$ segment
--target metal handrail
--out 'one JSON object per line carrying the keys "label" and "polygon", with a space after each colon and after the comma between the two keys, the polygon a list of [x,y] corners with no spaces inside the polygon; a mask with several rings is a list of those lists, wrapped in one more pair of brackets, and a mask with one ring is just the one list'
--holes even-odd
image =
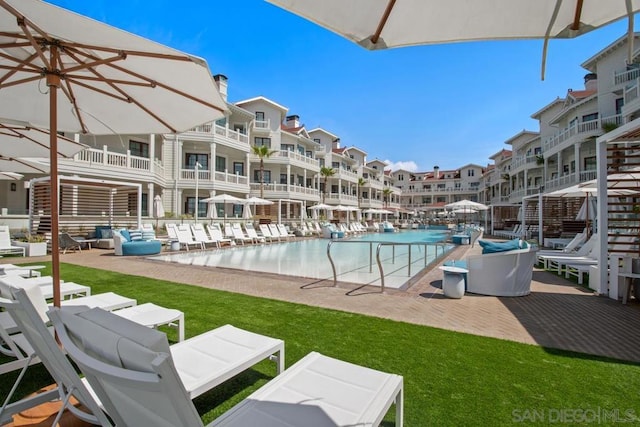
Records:
{"label": "metal handrail", "polygon": [[411,266],[412,262],[411,249],[414,246],[424,246],[424,267],[427,267],[427,246],[433,246],[436,248],[435,253],[435,260],[439,259],[437,247],[442,247],[442,252],[441,256],[445,255],[448,244],[443,242],[402,242],[374,241],[342,240],[331,240],[327,246],[327,256],[331,265],[333,273],[333,287],[337,286],[337,273],[335,264],[331,255],[331,248],[334,243],[347,244],[369,244],[369,273],[373,273],[373,245],[376,244],[376,262],[380,273],[381,291],[383,293],[385,288],[384,279],[384,272],[380,258],[380,251],[383,246],[392,246],[392,263],[395,263],[395,246],[408,246],[408,277],[411,277]]}

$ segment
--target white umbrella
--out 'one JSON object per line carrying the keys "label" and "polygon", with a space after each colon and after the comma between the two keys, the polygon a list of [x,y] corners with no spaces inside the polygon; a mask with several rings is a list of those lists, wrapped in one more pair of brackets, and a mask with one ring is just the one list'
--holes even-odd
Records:
{"label": "white umbrella", "polygon": [[246,203],[254,205],[270,205],[274,204],[274,202],[269,200],[253,196],[246,199],[245,200]]}
{"label": "white umbrella", "polygon": [[245,204],[247,199],[243,199],[227,194],[221,194],[209,198],[201,199],[199,203],[220,203],[241,204]]}
{"label": "white umbrella", "polygon": [[430,0],[267,0],[272,3],[328,29],[370,50],[407,46],[483,40],[544,39],[542,73],[543,77],[548,40],[554,38],[573,38],[627,16],[630,22],[629,39],[633,37],[633,15],[640,10],[640,1],[634,0],[583,1],[535,0],[438,1]]}
{"label": "white umbrella", "polygon": [[480,203],[471,201],[466,199],[451,203],[443,206],[448,209],[468,209],[483,210],[487,210],[488,206]]}
{"label": "white umbrella", "polygon": [[153,217],[156,218],[156,230],[158,227],[158,222],[159,218],[164,218],[165,214],[165,212],[161,197],[160,195],[156,195],[154,198],[153,203]]}
{"label": "white umbrella", "polygon": [[8,157],[4,157],[0,155],[0,171],[19,173],[48,173],[49,167],[45,165],[42,165],[34,161],[30,161],[29,159],[19,159]]}
{"label": "white umbrella", "polygon": [[315,210],[333,210],[334,206],[329,205],[321,203],[308,207],[308,209]]}
{"label": "white umbrella", "polygon": [[[0,117],[18,120],[48,129],[50,133],[50,196],[52,247],[58,248],[58,198],[57,135],[58,129],[71,132],[101,134],[137,134],[181,132],[201,123],[210,122],[222,117],[226,108],[205,61],[39,0],[0,0],[0,90],[2,94]],[[54,305],[60,306],[60,278],[59,253],[55,249],[52,253],[52,266]]]}
{"label": "white umbrella", "polygon": [[217,211],[217,207],[215,203],[210,203],[208,204],[207,217],[210,219],[218,219]]}
{"label": "white umbrella", "polygon": [[[18,158],[37,158],[35,157],[49,158],[50,152],[50,136],[49,131],[33,127],[26,123],[4,120],[0,119],[0,155],[7,157]],[[71,157],[77,153],[89,147],[86,145],[61,136],[57,134],[57,155],[63,157]]]}
{"label": "white umbrella", "polygon": [[245,205],[243,208],[243,219],[251,219],[252,217],[252,213],[249,204],[245,204]]}
{"label": "white umbrella", "polygon": [[19,180],[23,178],[23,175],[19,174],[20,173],[8,172],[0,172],[0,180]]}

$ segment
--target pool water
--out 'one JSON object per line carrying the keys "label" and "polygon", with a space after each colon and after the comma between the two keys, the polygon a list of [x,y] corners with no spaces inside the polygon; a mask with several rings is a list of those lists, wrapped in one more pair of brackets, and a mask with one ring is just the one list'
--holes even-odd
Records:
{"label": "pool water", "polygon": [[[410,286],[412,279],[439,256],[451,250],[454,246],[441,243],[448,237],[443,231],[411,230],[394,233],[372,233],[345,239],[330,240],[326,239],[308,239],[289,242],[251,245],[238,245],[231,248],[184,252],[150,257],[155,260],[183,264],[211,267],[222,267],[250,271],[311,278],[321,280],[333,280],[333,271],[327,253],[329,243],[331,243],[330,253],[335,265],[338,281],[381,286],[380,275],[376,259],[376,253],[379,243],[384,243],[380,248],[380,256],[385,276],[384,287],[400,289]],[[410,276],[408,267],[409,253],[409,243],[411,243],[411,267]],[[403,243],[404,245],[383,245],[390,243]]]}

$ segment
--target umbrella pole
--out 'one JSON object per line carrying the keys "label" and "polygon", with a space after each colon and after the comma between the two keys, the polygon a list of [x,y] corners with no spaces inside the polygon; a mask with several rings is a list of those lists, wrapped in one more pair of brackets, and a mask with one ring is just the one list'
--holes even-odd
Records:
{"label": "umbrella pole", "polygon": [[59,209],[58,186],[57,137],[57,93],[60,83],[60,79],[59,75],[54,73],[57,68],[57,47],[51,44],[50,51],[50,70],[47,76],[47,85],[49,88],[49,99],[50,103],[49,107],[50,117],[50,192],[51,226],[52,276],[53,288],[54,306],[60,307],[60,278],[59,245]]}

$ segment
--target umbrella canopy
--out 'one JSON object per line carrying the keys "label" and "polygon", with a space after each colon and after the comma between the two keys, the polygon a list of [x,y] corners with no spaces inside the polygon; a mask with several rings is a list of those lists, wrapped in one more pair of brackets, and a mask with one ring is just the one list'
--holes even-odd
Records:
{"label": "umbrella canopy", "polygon": [[[370,50],[425,44],[436,44],[479,40],[544,39],[543,62],[543,73],[548,40],[554,38],[573,38],[626,16],[633,23],[633,14],[640,10],[640,1],[636,0],[574,0],[570,1],[552,0],[507,0],[461,1],[452,2],[428,0],[322,0],[266,0],[328,29]],[[634,26],[630,25],[630,40]]]}
{"label": "umbrella canopy", "polygon": [[[36,128],[24,123],[5,121],[0,121],[0,155],[16,158],[33,157],[49,158],[50,153],[50,135],[48,130]],[[68,158],[89,147],[86,145],[61,136],[57,134],[57,155]]]}
{"label": "umbrella canopy", "polygon": [[0,172],[0,180],[19,180],[23,178],[23,175],[19,174],[20,173],[8,172]]}
{"label": "umbrella canopy", "polygon": [[245,198],[245,203],[256,205],[271,205],[275,202],[257,197],[253,196],[255,197],[250,197],[246,199]]}
{"label": "umbrella canopy", "polygon": [[308,207],[308,209],[315,210],[333,210],[334,208],[334,206],[329,205],[321,203]]}
{"label": "umbrella canopy", "polygon": [[19,173],[48,173],[49,169],[47,166],[38,164],[38,163],[29,161],[29,159],[18,159],[9,157],[5,157],[0,155],[0,171]]}
{"label": "umbrella canopy", "polygon": [[[58,129],[71,132],[100,134],[171,133],[183,131],[200,124],[221,118],[226,108],[205,61],[39,0],[0,0],[0,89],[3,101],[0,105],[0,117],[22,121],[50,130],[50,195],[52,247],[58,248],[58,198],[57,135]],[[60,271],[58,250],[52,250],[52,266],[54,305],[60,306]]]}
{"label": "umbrella canopy", "polygon": [[448,209],[465,209],[468,211],[469,209],[480,210],[487,210],[489,206],[479,203],[464,199],[457,202],[454,202],[443,206]]}
{"label": "umbrella canopy", "polygon": [[203,203],[220,203],[241,204],[245,204],[247,199],[243,199],[227,194],[221,194],[208,198],[202,199],[198,202]]}
{"label": "umbrella canopy", "polygon": [[477,210],[469,208],[470,209],[455,209],[451,211],[452,213],[457,214],[467,214],[479,212]]}
{"label": "umbrella canopy", "polygon": [[251,205],[247,204],[243,207],[243,219],[251,219],[252,217],[252,213],[250,209],[250,206]]}
{"label": "umbrella canopy", "polygon": [[214,203],[209,203],[207,213],[207,218],[212,219],[218,219],[217,208],[216,204]]}

